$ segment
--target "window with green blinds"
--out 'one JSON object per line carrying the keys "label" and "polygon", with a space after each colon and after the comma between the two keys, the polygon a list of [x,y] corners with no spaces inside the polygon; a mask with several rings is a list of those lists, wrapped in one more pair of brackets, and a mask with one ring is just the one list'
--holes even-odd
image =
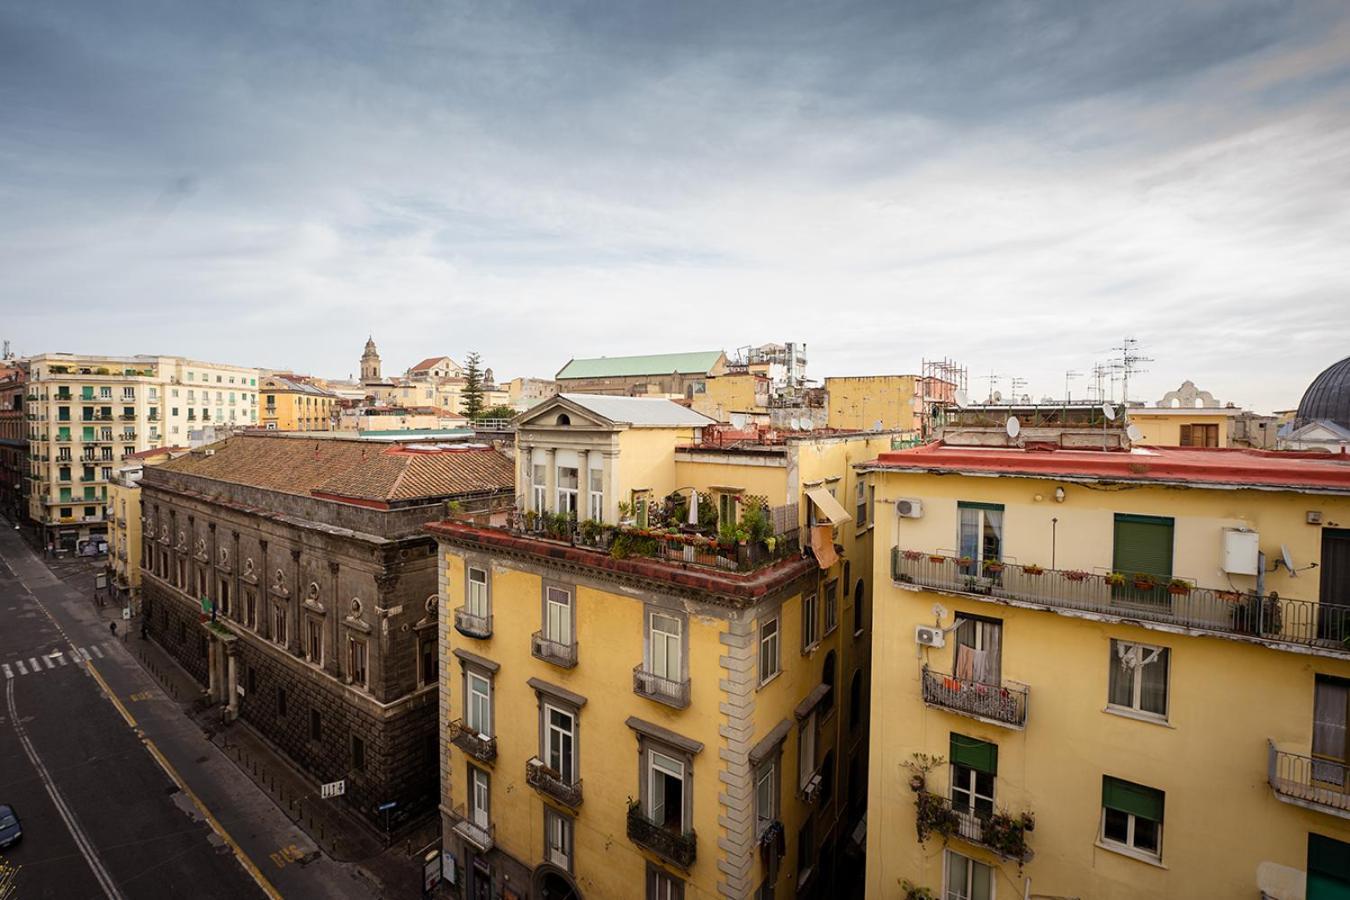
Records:
{"label": "window with green blinds", "polygon": [[1115,514],[1113,570],[1127,574],[1146,573],[1165,579],[1172,577],[1172,559],[1174,520],[1170,518],[1123,514]]}
{"label": "window with green blinds", "polygon": [[950,734],[950,760],[953,764],[966,766],[977,771],[992,775],[997,775],[998,745],[955,733]]}
{"label": "window with green blinds", "polygon": [[1164,792],[1123,780],[1104,775],[1103,780],[1102,803],[1104,807],[1135,815],[1136,817],[1158,822],[1163,821],[1164,801]]}

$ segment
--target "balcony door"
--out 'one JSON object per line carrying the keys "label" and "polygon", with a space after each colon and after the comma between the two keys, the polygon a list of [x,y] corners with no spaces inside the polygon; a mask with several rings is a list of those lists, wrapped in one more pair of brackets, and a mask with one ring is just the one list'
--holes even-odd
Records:
{"label": "balcony door", "polygon": [[570,713],[551,706],[545,706],[547,726],[547,765],[558,773],[563,784],[571,785],[575,783],[574,751],[575,733],[575,718]]}
{"label": "balcony door", "polygon": [[1342,642],[1350,637],[1350,529],[1323,529],[1322,536],[1318,625],[1318,639]]}
{"label": "balcony door", "polygon": [[683,818],[684,796],[684,764],[679,760],[654,750],[650,754],[650,782],[649,787],[650,809],[650,819],[654,824],[680,834],[685,832]]}
{"label": "balcony door", "polygon": [[971,564],[962,570],[964,575],[983,576],[985,563],[1002,560],[1003,506],[996,504],[960,502],[958,506],[959,516],[958,552],[960,557],[972,560]]}
{"label": "balcony door", "polygon": [[1316,786],[1343,792],[1350,790],[1350,742],[1347,738],[1347,724],[1350,719],[1350,682],[1319,676],[1315,683],[1314,722],[1312,746],[1312,780]]}
{"label": "balcony door", "polygon": [[[1127,604],[1166,605],[1172,596],[1166,590],[1172,574],[1174,535],[1174,522],[1173,518],[1127,514],[1115,514],[1112,570],[1125,576],[1125,583],[1113,589],[1113,602]],[[1136,576],[1145,576],[1153,582],[1152,588],[1136,584]]]}
{"label": "balcony door", "polygon": [[470,766],[471,792],[471,804],[470,817],[473,824],[485,832],[489,829],[489,777],[488,773],[476,767]]}
{"label": "balcony door", "polygon": [[678,618],[653,612],[650,616],[650,671],[654,675],[669,682],[677,683],[681,681],[681,622]]}
{"label": "balcony door", "polygon": [[955,633],[956,637],[953,674],[956,679],[992,685],[1001,685],[1001,622],[971,618],[958,618]]}

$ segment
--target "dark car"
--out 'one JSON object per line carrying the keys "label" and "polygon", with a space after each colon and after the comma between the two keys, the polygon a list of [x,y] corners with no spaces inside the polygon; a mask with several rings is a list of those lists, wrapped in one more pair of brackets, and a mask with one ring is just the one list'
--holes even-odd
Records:
{"label": "dark car", "polygon": [[22,829],[16,812],[10,806],[0,805],[0,849],[8,847],[18,842],[22,837]]}

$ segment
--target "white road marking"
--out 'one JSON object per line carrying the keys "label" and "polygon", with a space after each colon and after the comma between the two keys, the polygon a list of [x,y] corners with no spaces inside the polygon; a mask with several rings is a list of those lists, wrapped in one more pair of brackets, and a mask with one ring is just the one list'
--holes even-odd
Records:
{"label": "white road marking", "polygon": [[41,667],[37,662],[36,658],[30,658],[28,662],[29,662],[30,668],[35,672],[40,671]]}
{"label": "white road marking", "polygon": [[6,679],[12,679],[14,676],[12,670],[8,664],[0,664],[0,668],[2,668],[5,675]]}
{"label": "white road marking", "polygon": [[67,665],[67,661],[65,657],[62,653],[58,652],[53,654],[53,656],[61,667]]}
{"label": "white road marking", "polygon": [[28,674],[27,670],[22,660],[16,660],[15,664],[18,670],[20,675],[24,675]]}
{"label": "white road marking", "polygon": [[103,659],[104,655],[97,645],[91,645],[91,648],[95,656]]}
{"label": "white road marking", "polygon": [[81,657],[85,661],[90,661],[91,657],[89,651],[85,648],[76,648],[77,655]]}
{"label": "white road marking", "polygon": [[41,658],[47,669],[51,669],[55,667],[50,656]]}
{"label": "white road marking", "polygon": [[119,890],[104,866],[93,845],[69,808],[36,752],[28,737],[23,723],[18,714],[14,698],[14,680],[7,683],[6,697],[10,719],[24,751],[37,773],[58,812],[64,821],[81,854],[85,859],[109,900],[124,900],[124,896]]}

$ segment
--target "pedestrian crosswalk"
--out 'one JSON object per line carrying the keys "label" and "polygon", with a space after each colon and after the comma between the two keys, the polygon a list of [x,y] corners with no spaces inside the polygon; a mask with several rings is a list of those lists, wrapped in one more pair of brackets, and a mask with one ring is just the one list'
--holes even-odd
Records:
{"label": "pedestrian crosswalk", "polygon": [[7,679],[41,673],[74,664],[79,665],[85,662],[105,658],[105,649],[111,649],[108,641],[101,644],[92,644],[85,647],[78,647],[67,650],[55,650],[45,655],[11,659],[0,663],[0,672]]}

